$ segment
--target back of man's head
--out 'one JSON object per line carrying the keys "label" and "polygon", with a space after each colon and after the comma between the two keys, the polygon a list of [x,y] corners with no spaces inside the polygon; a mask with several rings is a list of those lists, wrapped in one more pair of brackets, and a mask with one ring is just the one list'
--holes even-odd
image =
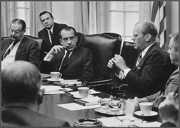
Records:
{"label": "back of man's head", "polygon": [[37,67],[34,65],[28,62],[24,61],[15,61],[15,62],[4,68],[1,73],[2,83],[2,95],[3,105],[5,106],[9,104],[15,104],[19,103],[28,104],[33,104],[37,102],[37,100],[40,88],[41,80],[41,76],[39,71]]}
{"label": "back of man's head", "polygon": [[169,35],[173,41],[174,44],[174,48],[177,53],[179,50],[179,33],[173,33]]}

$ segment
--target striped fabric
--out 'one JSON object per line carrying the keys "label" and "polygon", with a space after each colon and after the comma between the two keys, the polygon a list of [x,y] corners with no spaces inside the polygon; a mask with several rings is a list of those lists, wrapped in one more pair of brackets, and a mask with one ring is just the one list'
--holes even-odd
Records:
{"label": "striped fabric", "polygon": [[165,45],[164,45],[167,41],[167,27],[166,20],[167,22],[166,17],[166,1],[154,1],[152,6],[152,10],[151,21],[154,22],[157,27],[159,35],[158,33],[158,35],[160,46],[161,47],[164,49]]}
{"label": "striped fabric", "polygon": [[5,58],[12,50],[18,41],[13,41],[9,47],[6,51],[1,59],[1,60],[5,59]]}

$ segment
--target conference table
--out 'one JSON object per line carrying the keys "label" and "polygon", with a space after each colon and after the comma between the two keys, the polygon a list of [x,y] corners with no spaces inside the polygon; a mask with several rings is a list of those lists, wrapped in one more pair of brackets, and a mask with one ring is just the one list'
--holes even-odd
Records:
{"label": "conference table", "polygon": [[[76,121],[80,119],[98,119],[104,117],[104,114],[103,116],[95,111],[96,108],[100,107],[100,104],[98,107],[98,105],[93,107],[91,106],[83,106],[81,105],[74,103],[74,96],[69,92],[77,91],[77,88],[72,88],[74,89],[68,92],[69,91],[62,92],[61,90],[59,93],[51,94],[46,94],[44,95],[42,104],[41,104],[38,112],[45,115],[58,119],[61,119],[69,122],[72,127],[75,122]],[[95,96],[97,96],[101,98],[108,98],[112,95],[102,92],[94,90],[96,91],[94,92],[99,92],[92,95]],[[54,83],[55,82],[48,81],[44,79],[42,83],[43,87],[47,86],[49,87],[60,86]],[[150,120],[151,121],[159,121],[159,117],[157,117]],[[79,109],[78,106],[78,105],[79,105]]]}

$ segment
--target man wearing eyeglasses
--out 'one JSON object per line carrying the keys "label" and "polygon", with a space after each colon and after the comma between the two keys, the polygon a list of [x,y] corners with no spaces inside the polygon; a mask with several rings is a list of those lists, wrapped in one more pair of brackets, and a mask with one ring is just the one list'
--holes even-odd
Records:
{"label": "man wearing eyeglasses", "polygon": [[1,53],[1,69],[2,69],[7,66],[13,62],[17,60],[21,60],[28,61],[37,66],[38,66],[40,59],[40,54],[38,42],[35,41],[24,36],[24,34],[26,30],[26,22],[21,19],[15,19],[11,22],[10,27],[10,34],[11,32],[10,38],[2,40]]}
{"label": "man wearing eyeglasses", "polygon": [[79,47],[76,45],[78,38],[76,35],[76,31],[73,27],[67,26],[62,29],[59,34],[60,35],[60,39],[61,45],[57,45],[52,48],[47,54],[43,60],[40,64],[40,71],[43,73],[49,73],[52,71],[60,71],[61,74],[62,72],[62,78],[67,79],[78,79],[82,81],[89,81],[93,77],[92,60],[92,54],[90,50],[85,48]]}
{"label": "man wearing eyeglasses", "polygon": [[59,33],[62,28],[68,25],[64,24],[59,24],[54,22],[54,18],[52,14],[51,13],[47,11],[44,11],[39,14],[39,17],[42,24],[45,28],[44,28],[38,32],[38,37],[45,39],[45,41],[46,42],[42,43],[41,50],[41,58],[44,58],[46,54],[45,53],[50,51],[51,48],[55,45],[60,45],[59,37]]}

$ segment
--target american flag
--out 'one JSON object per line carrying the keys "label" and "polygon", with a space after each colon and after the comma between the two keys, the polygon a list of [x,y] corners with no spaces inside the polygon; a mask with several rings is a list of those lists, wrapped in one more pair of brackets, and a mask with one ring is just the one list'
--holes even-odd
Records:
{"label": "american flag", "polygon": [[160,47],[164,49],[165,47],[165,45],[164,45],[167,41],[167,27],[166,20],[167,22],[166,17],[166,1],[153,1],[152,10],[151,21],[154,22],[157,27],[158,31],[159,35],[158,33],[158,38],[160,45]]}

